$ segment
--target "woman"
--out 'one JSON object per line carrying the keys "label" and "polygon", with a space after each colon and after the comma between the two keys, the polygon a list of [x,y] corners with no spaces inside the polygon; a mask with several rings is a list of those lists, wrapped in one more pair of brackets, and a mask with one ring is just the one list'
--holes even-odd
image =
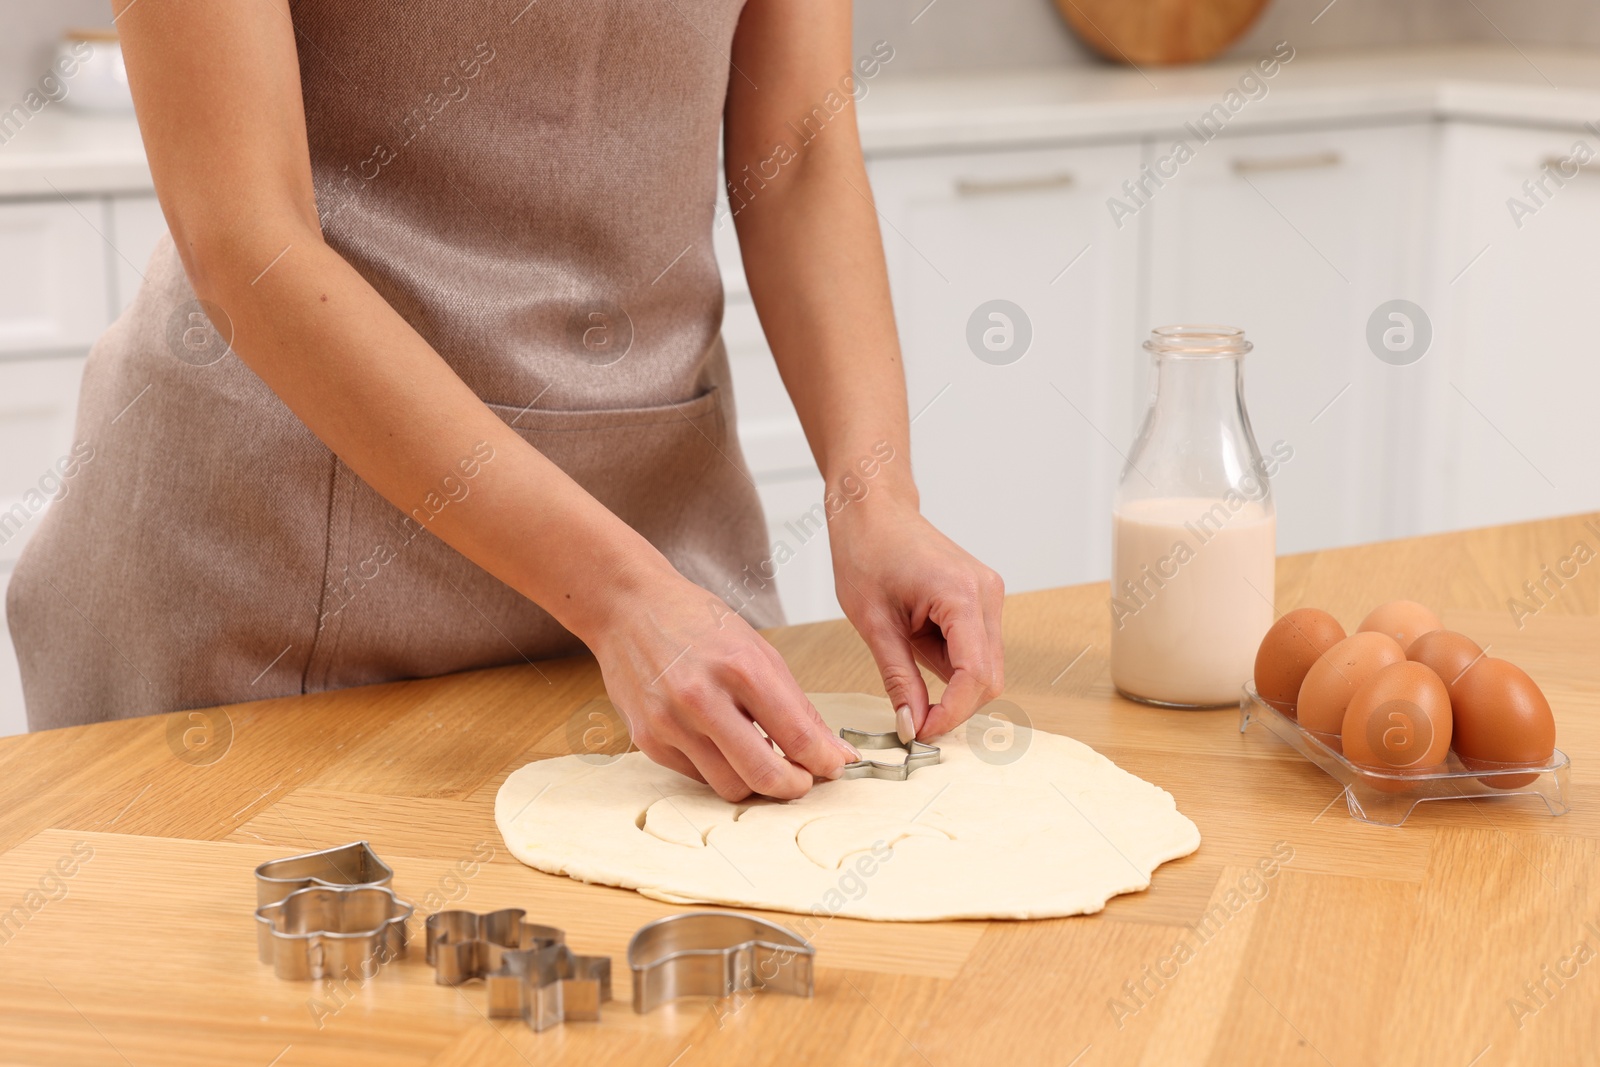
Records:
{"label": "woman", "polygon": [[[738,615],[711,593],[753,568],[769,574],[760,507],[738,447],[726,356],[718,336],[722,291],[711,243],[720,123],[727,173],[741,182],[736,224],[757,309],[829,490],[858,497],[829,517],[839,601],[872,650],[888,693],[919,737],[947,732],[1001,689],[1000,580],[921,518],[911,472],[904,386],[878,233],[850,107],[801,144],[789,123],[813,114],[852,70],[846,0],[484,0],[471,4],[398,5],[365,0],[116,0],[117,16],[150,165],[171,234],[151,259],[139,297],[98,344],[86,371],[78,434],[95,452],[20,561],[7,602],[33,728],[306,692],[591,650],[640,750],[727,796],[797,797],[856,755],[827,730],[778,655],[751,627],[781,622],[770,582],[753,590]],[[918,660],[949,682],[931,707]]]}

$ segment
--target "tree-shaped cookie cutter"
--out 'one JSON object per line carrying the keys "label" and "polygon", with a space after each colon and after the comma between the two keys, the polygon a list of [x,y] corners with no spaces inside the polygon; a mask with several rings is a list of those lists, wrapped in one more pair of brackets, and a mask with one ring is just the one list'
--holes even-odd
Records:
{"label": "tree-shaped cookie cutter", "polygon": [[636,1013],[647,1013],[667,1001],[686,996],[727,997],[745,991],[770,990],[806,997],[813,996],[814,946],[788,929],[756,917],[734,912],[698,911],[669,916],[642,926],[630,940],[627,956],[633,979],[633,1006]]}
{"label": "tree-shaped cookie cutter", "polygon": [[426,922],[426,956],[439,984],[456,985],[482,978],[488,992],[488,1015],[493,1018],[522,1018],[536,1033],[564,1021],[598,1021],[602,1004],[612,999],[610,957],[577,955],[565,943],[564,930],[525,921],[525,911],[512,908],[483,914],[458,910],[435,913]]}
{"label": "tree-shaped cookie cutter", "polygon": [[290,892],[286,897],[256,908],[261,962],[272,964],[279,979],[372,978],[384,962],[403,957],[407,946],[407,924],[414,906],[397,898],[389,888],[376,886],[331,886],[315,885]]}
{"label": "tree-shaped cookie cutter", "polygon": [[840,780],[858,778],[872,778],[895,781],[905,781],[917,769],[938,764],[941,759],[941,751],[938,747],[915,740],[902,741],[896,732],[876,733],[846,727],[839,730],[840,737],[858,750],[876,750],[901,749],[907,754],[903,763],[886,763],[865,759],[845,764],[839,776]]}

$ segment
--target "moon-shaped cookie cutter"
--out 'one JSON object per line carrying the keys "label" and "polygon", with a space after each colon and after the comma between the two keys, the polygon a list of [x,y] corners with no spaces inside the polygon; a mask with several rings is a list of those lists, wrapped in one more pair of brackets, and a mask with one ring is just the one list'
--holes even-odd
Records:
{"label": "moon-shaped cookie cutter", "polygon": [[806,997],[813,996],[814,946],[786,928],[756,917],[734,912],[695,911],[669,916],[641,926],[630,941],[626,955],[633,975],[633,1010],[645,1014],[667,1001],[686,996],[726,997],[745,991],[768,990]]}

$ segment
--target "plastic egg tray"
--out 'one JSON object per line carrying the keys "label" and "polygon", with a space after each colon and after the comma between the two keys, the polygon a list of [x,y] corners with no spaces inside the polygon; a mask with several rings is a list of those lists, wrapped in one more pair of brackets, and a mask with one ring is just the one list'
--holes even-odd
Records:
{"label": "plastic egg tray", "polygon": [[[1337,749],[1337,738],[1320,736],[1262,701],[1251,683],[1244,685],[1240,703],[1240,730],[1243,734],[1253,721],[1261,725],[1345,787],[1343,793],[1351,818],[1376,825],[1398,826],[1404,823],[1418,803],[1434,800],[1497,798],[1532,794],[1542,799],[1553,817],[1568,812],[1570,759],[1558,748],[1546,764],[1467,769],[1452,750],[1444,770],[1419,774],[1375,771],[1352,763]],[[1509,788],[1499,788],[1482,780],[1509,773],[1534,776],[1531,781]]]}

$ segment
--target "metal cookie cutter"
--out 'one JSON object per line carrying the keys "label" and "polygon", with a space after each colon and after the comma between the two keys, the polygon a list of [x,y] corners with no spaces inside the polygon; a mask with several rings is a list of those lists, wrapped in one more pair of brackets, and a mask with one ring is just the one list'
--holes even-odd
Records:
{"label": "metal cookie cutter", "polygon": [[[263,920],[262,909],[281,902],[297,891],[308,888],[388,887],[392,880],[394,871],[379,858],[365,840],[336,847],[266,862],[256,867],[258,952],[262,962],[275,962],[280,938],[274,934],[275,911]],[[297,910],[304,909],[307,905],[296,905]]]}
{"label": "metal cookie cutter", "polygon": [[856,778],[874,778],[886,780],[904,781],[917,769],[938,764],[941,759],[941,751],[938,747],[915,740],[903,743],[896,732],[877,733],[858,730],[846,727],[839,731],[840,737],[859,750],[903,749],[906,754],[905,762],[898,764],[883,763],[867,759],[845,764],[839,776],[840,780]]}
{"label": "metal cookie cutter", "polygon": [[575,953],[563,942],[523,950],[513,950],[505,952],[501,969],[486,975],[490,1016],[503,1018],[520,1017],[537,1033],[565,1021],[598,1021],[601,1017],[601,1005],[612,999],[610,957],[582,956]]}
{"label": "metal cookie cutter", "polygon": [[391,883],[394,871],[379,858],[366,841],[358,841],[342,846],[263,863],[255,869],[259,907],[280,901],[297,890],[313,886],[364,886],[385,887]]}
{"label": "metal cookie cutter", "polygon": [[389,888],[373,886],[314,886],[293,891],[282,899],[256,908],[261,962],[272,963],[279,979],[371,978],[382,963],[404,956],[407,945],[407,922],[413,913],[412,905],[397,898]]}
{"label": "metal cookie cutter", "polygon": [[665,1002],[682,996],[705,995],[724,998],[737,992],[766,989],[806,997],[812,997],[814,948],[810,943],[785,928],[753,916],[731,912],[698,911],[674,915],[646,924],[635,933],[628,946],[628,960],[633,976],[633,1007],[637,1013],[647,1013]]}
{"label": "metal cookie cutter", "polygon": [[558,928],[525,922],[525,910],[513,908],[482,914],[460,910],[441,911],[428,916],[425,926],[427,963],[434,967],[438,984],[458,985],[502,969],[504,957],[509,951],[544,947],[564,942],[564,932]]}
{"label": "metal cookie cutter", "polygon": [[612,999],[610,957],[576,955],[566,944],[560,928],[525,922],[523,909],[505,909],[485,914],[462,911],[437,912],[427,920],[427,958],[439,984],[456,985],[482,977],[487,986],[490,1018],[522,1018],[536,1033],[564,1021],[598,1021],[602,1004]]}

